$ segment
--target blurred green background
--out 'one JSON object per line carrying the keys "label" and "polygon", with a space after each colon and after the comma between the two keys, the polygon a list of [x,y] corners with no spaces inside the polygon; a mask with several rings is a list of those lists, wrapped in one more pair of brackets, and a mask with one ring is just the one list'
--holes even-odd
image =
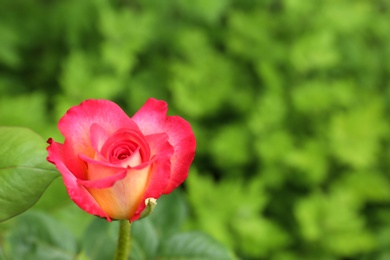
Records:
{"label": "blurred green background", "polygon": [[[390,0],[323,0],[309,1],[287,0],[120,0],[14,1],[0,0],[0,125],[30,127],[45,138],[61,139],[55,124],[67,109],[89,98],[104,98],[118,102],[130,116],[150,97],[167,100],[171,114],[177,114],[190,121],[197,137],[197,156],[181,193],[188,206],[188,218],[183,226],[184,230],[202,230],[230,248],[242,259],[390,259],[390,120]],[[35,208],[53,216],[78,237],[91,218],[70,202],[61,182],[58,178]],[[11,222],[1,229],[0,242],[13,226]]]}

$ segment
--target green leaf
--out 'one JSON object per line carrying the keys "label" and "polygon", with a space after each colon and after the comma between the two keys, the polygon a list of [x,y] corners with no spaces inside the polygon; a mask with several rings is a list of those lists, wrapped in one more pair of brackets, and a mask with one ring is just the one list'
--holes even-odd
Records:
{"label": "green leaf", "polygon": [[154,226],[151,222],[149,218],[146,218],[141,220],[133,222],[131,227],[132,245],[130,259],[139,259],[139,260],[143,259],[147,260],[148,259],[155,259],[156,253],[160,242],[159,239],[156,228]]}
{"label": "green leaf", "polygon": [[[63,203],[63,206],[54,212],[53,212],[52,216],[62,223],[77,239],[81,239],[84,235],[86,231],[90,224],[96,217],[87,213],[79,208],[75,203],[71,202],[67,203]],[[45,194],[46,196],[46,191]]]}
{"label": "green leaf", "polygon": [[115,251],[118,232],[118,222],[107,222],[105,219],[95,218],[87,229],[83,238],[82,247],[85,254],[89,259],[100,260],[112,259],[114,255]]}
{"label": "green leaf", "polygon": [[164,195],[157,200],[157,204],[153,212],[149,216],[144,219],[135,221],[132,225],[132,238],[133,240],[130,259],[155,259],[156,254],[161,240],[163,240],[179,231],[180,228],[183,224],[187,216],[187,208],[181,191],[177,189],[169,195]]}
{"label": "green leaf", "polygon": [[0,127],[0,209],[0,221],[3,221],[21,213],[31,207],[37,201],[48,186],[59,174],[54,169],[46,160],[47,153],[45,149],[46,145],[43,139],[35,133],[28,129],[22,128],[4,127]]}
{"label": "green leaf", "polygon": [[182,192],[178,188],[171,193],[172,194],[161,196],[157,201],[157,205],[152,214],[148,218],[152,222],[156,229],[158,233],[161,237],[166,237],[178,231],[184,223],[188,215],[186,203],[184,200]]}
{"label": "green leaf", "polygon": [[159,251],[159,255],[158,259],[162,260],[175,259],[189,259],[196,260],[194,259],[205,260],[209,259],[214,260],[222,259],[220,260],[236,259],[234,255],[223,246],[210,237],[202,233],[196,232],[189,232],[185,233],[177,234],[169,238],[170,239],[163,240]]}
{"label": "green leaf", "polygon": [[15,227],[6,238],[7,247],[6,247],[8,255],[12,256],[12,259],[23,259],[28,260],[43,259],[48,260],[52,259],[61,260],[74,260],[77,252],[77,246],[76,241],[70,232],[63,226],[52,218],[42,213],[34,212],[30,212],[23,215],[18,218]]}

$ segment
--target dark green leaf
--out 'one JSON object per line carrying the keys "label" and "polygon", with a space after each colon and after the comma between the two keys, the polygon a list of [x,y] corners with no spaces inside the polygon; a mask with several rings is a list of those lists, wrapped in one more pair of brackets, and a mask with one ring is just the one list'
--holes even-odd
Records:
{"label": "dark green leaf", "polygon": [[160,236],[165,237],[169,236],[174,233],[176,233],[183,224],[187,216],[187,207],[183,195],[179,189],[177,189],[170,194],[162,196],[157,200],[157,205],[154,210],[154,212],[147,219],[151,220]]}
{"label": "dark green leaf", "polygon": [[155,259],[156,254],[159,243],[159,238],[156,230],[148,217],[139,221],[134,222],[132,225],[132,247],[131,252],[130,259],[144,260],[151,259]]}
{"label": "dark green leaf", "polygon": [[32,206],[37,201],[48,186],[59,174],[54,169],[46,160],[47,153],[45,149],[46,144],[42,138],[35,133],[28,129],[22,128],[0,127],[0,221],[3,221],[21,213]]}
{"label": "dark green leaf", "polygon": [[54,260],[74,260],[77,252],[77,245],[75,240],[71,233],[62,225],[43,213],[30,213],[30,212],[18,218],[15,227],[6,238],[8,255],[13,257],[10,259],[37,260],[35,259]]}
{"label": "dark green leaf", "polygon": [[114,255],[116,247],[118,232],[118,221],[108,222],[104,219],[96,218],[92,222],[88,228],[84,236],[82,244],[83,250],[87,256],[91,259],[96,260],[103,260],[112,259]]}
{"label": "dark green leaf", "polygon": [[210,237],[203,233],[197,232],[191,232],[189,233],[183,233],[174,235],[168,239],[162,241],[159,252],[159,256],[158,259],[163,260],[170,260],[174,259],[177,260],[181,259],[190,260],[188,259],[195,260],[197,259],[202,260],[223,260],[236,259],[235,256],[222,245]]}

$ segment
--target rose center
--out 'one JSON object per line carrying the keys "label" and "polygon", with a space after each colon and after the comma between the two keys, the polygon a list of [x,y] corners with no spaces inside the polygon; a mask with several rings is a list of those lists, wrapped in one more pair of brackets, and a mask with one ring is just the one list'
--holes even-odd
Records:
{"label": "rose center", "polygon": [[105,157],[108,162],[119,165],[123,167],[134,167],[138,165],[142,164],[143,160],[148,160],[149,156],[149,148],[147,145],[143,136],[138,134],[137,132],[130,129],[120,129],[114,134],[109,138],[106,141],[102,147],[101,154]]}
{"label": "rose center", "polygon": [[115,160],[124,160],[128,158],[133,155],[133,153],[137,151],[139,148],[140,147],[136,144],[132,142],[126,142],[120,141],[122,142],[115,143],[113,144],[113,148],[110,153],[110,158],[111,158]]}
{"label": "rose center", "polygon": [[112,151],[111,157],[114,158],[119,159],[117,160],[122,160],[126,159],[132,155],[134,151],[129,147],[125,146],[127,147],[118,147]]}
{"label": "rose center", "polygon": [[120,160],[126,159],[126,158],[130,156],[130,154],[126,153],[122,153],[124,154],[120,154],[117,158]]}

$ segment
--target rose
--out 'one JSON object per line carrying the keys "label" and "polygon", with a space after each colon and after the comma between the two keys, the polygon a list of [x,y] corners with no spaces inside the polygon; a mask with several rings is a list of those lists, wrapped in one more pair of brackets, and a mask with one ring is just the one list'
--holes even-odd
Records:
{"label": "rose", "polygon": [[132,221],[137,220],[146,207],[146,203],[150,198],[157,199],[163,194],[168,194],[186,179],[190,165],[194,157],[196,144],[194,135],[189,123],[180,117],[166,115],[168,108],[166,102],[153,99],[149,99],[133,117],[128,117],[122,109],[113,102],[106,100],[86,100],[79,105],[71,108],[60,120],[58,124],[59,129],[65,139],[63,144],[55,142],[50,138],[48,142],[48,161],[54,164],[61,174],[69,196],[80,208],[91,214],[104,217],[109,221],[113,219],[128,219]]}

